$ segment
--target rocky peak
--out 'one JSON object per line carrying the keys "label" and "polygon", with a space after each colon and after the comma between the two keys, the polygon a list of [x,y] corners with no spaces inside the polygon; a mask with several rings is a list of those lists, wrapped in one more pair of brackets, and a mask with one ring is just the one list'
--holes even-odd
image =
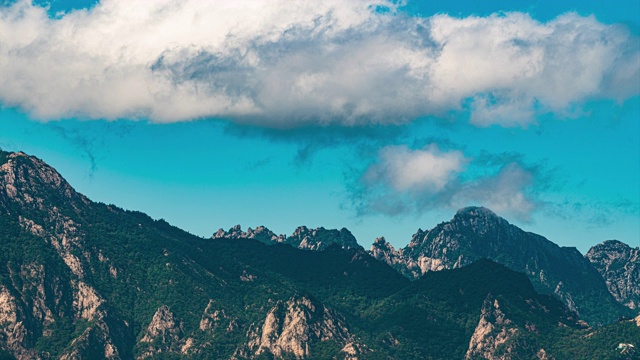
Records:
{"label": "rocky peak", "polygon": [[81,203],[88,204],[89,200],[75,191],[61,175],[53,168],[36,157],[28,155],[22,152],[12,153],[3,152],[0,158],[0,206],[5,205],[9,200],[27,208],[35,208],[39,210],[46,210],[46,204],[51,203],[50,199],[57,199],[57,204],[62,199],[76,209]]}
{"label": "rocky peak", "polygon": [[640,309],[640,247],[633,248],[623,242],[616,240],[608,240],[591,248],[585,256],[604,278],[609,291],[619,302],[632,309]]}
{"label": "rocky peak", "polygon": [[507,221],[497,215],[492,211],[484,207],[467,207],[457,211],[451,222],[457,224],[461,227],[471,228],[475,232],[481,234],[488,232],[492,228],[502,225],[507,226],[509,225]]}
{"label": "rocky peak", "polygon": [[417,245],[423,242],[424,239],[427,234],[427,232],[423,231],[420,227],[415,234],[412,237],[407,247],[412,247]]}
{"label": "rocky peak", "polygon": [[492,211],[484,207],[478,207],[472,206],[459,209],[451,220],[440,224],[433,229],[425,231],[419,228],[413,236],[407,247],[410,248],[418,248],[426,242],[430,240],[430,234],[436,232],[450,232],[469,231],[479,235],[483,235],[491,231],[495,230],[501,226],[507,227],[511,225],[505,220],[497,215]]}
{"label": "rocky peak", "polygon": [[332,244],[336,244],[345,249],[363,249],[349,230],[345,228],[339,230],[335,229],[325,229],[323,226],[315,229],[310,229],[305,226],[299,226],[286,241],[289,244],[295,247],[306,250],[313,250],[318,251],[326,249]]}
{"label": "rocky peak", "polygon": [[368,252],[372,257],[382,262],[387,264],[398,271],[405,276],[412,279],[419,277],[421,273],[420,269],[414,261],[404,256],[402,250],[397,250],[389,243],[388,243],[384,237],[380,237],[375,239],[375,240]]}
{"label": "rocky peak", "polygon": [[371,250],[375,249],[373,248],[390,249],[394,251],[396,251],[395,250],[392,245],[387,242],[384,236],[383,236],[375,239],[373,244],[372,245]]}
{"label": "rocky peak", "polygon": [[254,229],[249,227],[246,232],[242,231],[241,226],[237,225],[226,231],[220,229],[212,235],[213,239],[227,238],[228,239],[255,239],[268,245],[272,245],[278,243],[284,243],[300,249],[318,251],[324,250],[335,243],[343,249],[362,249],[350,231],[345,228],[339,230],[335,229],[326,229],[322,227],[311,229],[306,226],[298,226],[288,238],[284,235],[277,235],[264,226],[259,226]]}
{"label": "rocky peak", "polygon": [[213,234],[212,238],[215,239],[221,238],[238,239],[248,238],[248,234],[247,233],[242,231],[241,224],[240,226],[239,224],[232,227],[227,231],[225,231],[221,228],[215,233]]}
{"label": "rocky peak", "polygon": [[285,242],[286,237],[283,235],[277,235],[264,226],[259,226],[254,229],[249,227],[246,232],[242,231],[241,225],[235,225],[226,232],[222,228],[212,235],[213,239],[225,238],[232,239],[254,239],[269,245],[275,243]]}
{"label": "rocky peak", "polygon": [[499,218],[493,211],[487,208],[480,206],[467,206],[469,207],[462,208],[457,211],[454,217],[454,219],[458,217],[474,217],[495,218]]}
{"label": "rocky peak", "polygon": [[483,258],[488,258],[503,264],[513,270],[526,273],[538,291],[546,293],[554,293],[569,306],[576,310],[589,322],[594,324],[614,321],[617,317],[624,316],[625,311],[610,293],[602,277],[590,263],[574,248],[561,247],[541,236],[524,231],[513,225],[490,210],[483,207],[467,207],[458,211],[451,221],[441,223],[427,231],[420,230],[414,235],[410,244],[400,251],[409,264],[416,263],[420,274],[428,272],[462,267]]}
{"label": "rocky peak", "polygon": [[369,254],[376,259],[386,263],[390,265],[399,257],[400,253],[389,243],[388,243],[384,237],[376,238],[369,251]]}
{"label": "rocky peak", "polygon": [[308,228],[308,227],[303,225],[296,228],[292,234],[291,237],[299,237],[304,236],[310,233],[311,232]]}

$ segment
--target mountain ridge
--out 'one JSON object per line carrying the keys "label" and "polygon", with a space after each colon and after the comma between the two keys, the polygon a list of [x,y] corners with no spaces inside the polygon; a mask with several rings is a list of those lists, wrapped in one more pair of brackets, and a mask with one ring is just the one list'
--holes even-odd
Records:
{"label": "mountain ridge", "polygon": [[631,316],[630,312],[616,301],[609,291],[602,277],[586,258],[574,247],[561,247],[540,235],[522,230],[484,207],[467,207],[458,211],[450,221],[443,222],[426,231],[419,229],[406,247],[395,251],[396,258],[405,260],[407,273],[415,273],[419,271],[418,275],[445,269],[458,268],[481,258],[489,258],[514,270],[526,273],[539,292],[554,294],[573,310],[579,312],[590,324],[609,323],[622,316]]}
{"label": "mountain ridge", "polygon": [[582,347],[604,355],[600,358],[615,358],[620,351],[605,344],[630,342],[640,331],[635,322],[619,322],[601,330],[587,328],[557,299],[536,293],[526,276],[489,260],[480,260],[462,268],[429,273],[413,282],[359,248],[344,249],[338,244],[330,244],[320,251],[303,250],[284,244],[265,245],[256,239],[204,239],[141,213],[91,201],[77,192],[55,170],[34,156],[8,154],[0,168],[0,264],[0,307],[0,356],[28,359],[60,358],[65,359],[223,358],[230,359],[291,358],[392,359],[482,356],[501,359],[506,352],[513,357],[532,357],[541,351],[559,359],[581,353]]}

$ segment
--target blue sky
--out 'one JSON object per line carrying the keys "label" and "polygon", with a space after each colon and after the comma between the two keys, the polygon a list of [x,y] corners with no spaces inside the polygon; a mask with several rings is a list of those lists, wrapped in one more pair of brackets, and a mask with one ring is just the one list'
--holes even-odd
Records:
{"label": "blue sky", "polygon": [[299,225],[349,228],[366,248],[377,236],[385,236],[395,247],[404,247],[418,228],[426,229],[451,218],[459,207],[482,204],[526,230],[538,233],[561,245],[578,247],[583,252],[596,243],[614,238],[639,247],[640,243],[640,5],[636,2],[525,2],[409,1],[405,4],[377,2],[209,2],[168,0],[155,2],[103,1],[4,2],[0,12],[0,72],[0,147],[37,155],[58,169],[73,186],[94,200],[145,212],[201,236],[241,223],[243,227],[265,225],[277,233],[289,234]]}

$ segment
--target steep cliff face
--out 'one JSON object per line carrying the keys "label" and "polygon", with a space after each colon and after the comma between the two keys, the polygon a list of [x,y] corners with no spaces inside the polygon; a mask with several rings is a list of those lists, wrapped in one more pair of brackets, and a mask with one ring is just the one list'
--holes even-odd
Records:
{"label": "steep cliff face", "polygon": [[[163,358],[243,359],[260,358],[326,358],[347,359],[370,358],[430,358],[465,357],[473,332],[478,332],[473,348],[484,349],[502,339],[500,326],[508,325],[506,335],[513,324],[518,331],[495,350],[498,355],[505,344],[516,341],[513,353],[531,355],[542,348],[555,351],[549,347],[568,338],[576,347],[591,343],[571,313],[558,300],[536,294],[526,277],[490,261],[480,261],[457,270],[432,272],[413,283],[367,254],[346,230],[334,230],[301,228],[291,237],[294,246],[267,246],[257,241],[235,241],[227,237],[261,239],[268,243],[287,241],[262,227],[242,232],[239,227],[215,240],[200,238],[138,212],[126,211],[113,205],[94,203],[74,191],[55,170],[30,155],[0,152],[0,358],[37,359],[112,359]],[[620,336],[608,327],[601,332],[608,342],[630,343],[640,328],[626,320]],[[373,254],[395,265],[404,262],[405,250],[397,251],[380,239]],[[494,295],[505,318],[500,325],[495,303],[486,311],[485,322],[479,327],[479,311],[488,292]],[[522,349],[517,341],[521,334],[528,334],[525,344],[536,344],[535,349]],[[490,323],[495,334],[482,335]],[[308,249],[325,251],[301,251],[298,247]]]}
{"label": "steep cliff face", "polygon": [[614,240],[610,240],[602,243],[591,248],[585,256],[604,278],[611,294],[620,302],[631,309],[640,309],[640,247],[633,248],[619,241]]}
{"label": "steep cliff face", "polygon": [[347,325],[341,316],[314,300],[304,296],[292,298],[285,302],[280,301],[268,312],[262,325],[251,329],[248,334],[249,342],[247,346],[254,357],[265,353],[269,353],[277,358],[281,358],[288,355],[292,355],[297,359],[320,356],[313,353],[313,348],[322,342],[331,342],[339,347],[342,358],[357,355],[364,347],[356,342]]}
{"label": "steep cliff face", "polygon": [[[128,331],[126,325],[111,316],[109,308],[102,296],[86,279],[90,275],[89,264],[92,254],[84,241],[85,233],[77,218],[85,210],[90,201],[76,192],[55,170],[36,158],[20,153],[11,153],[6,156],[6,162],[0,166],[0,233],[5,250],[11,249],[9,253],[2,254],[1,258],[6,267],[0,271],[0,306],[5,324],[2,328],[5,336],[0,336],[0,347],[10,349],[19,358],[36,358],[56,356],[62,359],[92,358],[96,353],[105,358],[118,358],[127,354],[119,335]],[[69,344],[63,353],[56,354],[36,351],[40,345],[61,338],[68,338]]]}
{"label": "steep cliff face", "polygon": [[490,360],[499,359],[512,359],[513,344],[508,344],[516,335],[518,330],[501,310],[499,302],[491,296],[488,296],[483,305],[479,322],[475,329],[470,341],[468,350],[465,355],[465,359],[486,359]]}
{"label": "steep cliff face", "polygon": [[561,247],[541,236],[523,231],[487,209],[480,207],[471,207],[459,210],[451,221],[442,223],[428,231],[418,230],[406,248],[402,249],[402,255],[410,260],[406,263],[407,269],[417,265],[423,274],[432,271],[459,268],[482,258],[489,258],[514,270],[525,272],[538,291],[545,293],[553,293],[591,324],[610,323],[626,313],[608,291],[605,283],[600,275],[590,263],[574,248]]}
{"label": "steep cliff face", "polygon": [[417,263],[410,258],[404,255],[402,249],[396,250],[392,245],[388,243],[384,237],[380,237],[375,240],[368,252],[372,257],[382,262],[387,264],[408,278],[413,279],[420,277],[423,273]]}
{"label": "steep cliff face", "polygon": [[22,309],[19,305],[16,299],[5,286],[0,286],[0,348],[11,351],[16,356],[22,358],[39,358],[35,350],[31,349],[33,345],[32,341],[33,335],[25,325],[26,317]]}
{"label": "steep cliff face", "polygon": [[[203,251],[194,245],[202,241],[160,221],[154,221],[143,214],[123,211],[117,207],[94,203],[75,191],[55,170],[40,160],[22,153],[0,152],[0,263],[5,264],[0,270],[0,356],[8,353],[20,359],[58,358],[62,359],[145,358],[163,355],[227,358],[266,304],[273,306],[271,297],[245,297],[245,292],[256,293],[263,291],[275,294],[291,291],[274,281],[255,276],[256,270],[247,267],[241,258],[251,255],[240,253],[204,267],[200,263],[208,263],[209,256],[196,261],[182,253],[188,248],[195,256]],[[279,304],[269,314],[266,328],[262,329],[258,348],[253,352],[284,354],[294,353],[306,357],[315,344],[330,341],[346,356],[357,356],[364,346],[354,341],[341,317],[319,303],[308,298],[296,298]],[[298,248],[321,250],[336,242],[348,248],[357,245],[349,231],[299,228],[291,238]],[[286,237],[276,235],[264,227],[242,231],[238,226],[222,237],[255,239],[265,243],[286,242]],[[147,304],[160,302],[171,300],[152,310]],[[281,324],[279,329],[270,329],[268,324]],[[283,319],[277,318],[280,311],[288,313]]]}
{"label": "steep cliff face", "polygon": [[142,354],[137,358],[142,359],[152,357],[162,353],[181,353],[187,342],[182,341],[184,333],[182,323],[177,320],[168,306],[163,305],[156,311],[146,329],[144,335],[140,341],[140,346],[146,347]]}

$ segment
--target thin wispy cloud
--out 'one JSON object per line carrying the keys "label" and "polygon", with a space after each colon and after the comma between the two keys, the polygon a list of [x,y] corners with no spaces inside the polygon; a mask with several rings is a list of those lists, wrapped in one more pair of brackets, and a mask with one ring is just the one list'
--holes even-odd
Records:
{"label": "thin wispy cloud", "polygon": [[500,214],[509,216],[525,222],[530,221],[532,213],[541,205],[535,194],[540,187],[540,181],[544,182],[544,174],[539,166],[527,166],[519,157],[512,154],[503,157],[495,156],[491,163],[487,163],[486,154],[476,159],[457,150],[441,151],[436,144],[432,143],[420,149],[411,149],[404,146],[391,146],[381,149],[376,160],[361,173],[357,181],[352,181],[350,191],[355,210],[361,215],[382,214],[394,216],[416,214],[444,208],[453,210],[473,204],[488,206]]}
{"label": "thin wispy cloud", "polygon": [[135,2],[120,0],[104,0],[89,10],[73,11],[51,19],[45,9],[24,1],[0,8],[0,103],[22,109],[43,121],[71,117],[94,119],[139,118],[161,123],[207,118],[224,118],[237,123],[279,128],[320,125],[402,124],[421,116],[446,114],[452,111],[470,111],[470,121],[476,125],[527,126],[535,122],[536,115],[550,112],[570,116],[587,100],[603,98],[621,101],[640,92],[640,55],[638,39],[622,26],[601,24],[596,18],[569,13],[543,24],[524,13],[507,13],[481,17],[458,18],[445,15],[426,17],[409,16],[399,11],[396,3],[381,1],[287,1],[249,2],[177,0]]}

